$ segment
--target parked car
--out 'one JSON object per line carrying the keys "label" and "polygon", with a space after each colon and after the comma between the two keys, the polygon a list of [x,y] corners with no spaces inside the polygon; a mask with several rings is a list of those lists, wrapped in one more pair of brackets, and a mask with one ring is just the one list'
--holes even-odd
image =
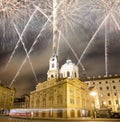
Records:
{"label": "parked car", "polygon": [[100,109],[96,111],[96,118],[110,118],[111,116],[111,109],[109,109],[103,108],[105,109]]}
{"label": "parked car", "polygon": [[111,112],[111,118],[120,118],[120,112]]}

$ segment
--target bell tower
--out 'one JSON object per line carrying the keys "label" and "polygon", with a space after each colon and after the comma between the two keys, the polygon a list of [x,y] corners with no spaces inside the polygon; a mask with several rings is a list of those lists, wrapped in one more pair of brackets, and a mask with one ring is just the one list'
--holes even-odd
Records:
{"label": "bell tower", "polygon": [[49,69],[47,75],[47,79],[49,80],[53,78],[58,78],[59,70],[58,57],[55,51],[56,50],[54,50],[51,57],[50,56],[49,65]]}

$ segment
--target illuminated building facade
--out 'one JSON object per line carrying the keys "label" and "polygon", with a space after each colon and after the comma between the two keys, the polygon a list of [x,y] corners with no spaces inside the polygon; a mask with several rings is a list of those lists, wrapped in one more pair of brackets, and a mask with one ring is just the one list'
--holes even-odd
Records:
{"label": "illuminated building facade", "polygon": [[94,78],[90,79],[89,77],[89,81],[84,82],[89,86],[95,86],[98,94],[100,106],[101,108],[108,107],[106,108],[110,108],[113,110],[111,111],[116,111],[120,110],[120,77],[116,76],[112,77],[112,76],[105,78],[106,77],[102,78],[99,76],[98,78]]}
{"label": "illuminated building facade", "polygon": [[10,110],[13,106],[14,99],[15,93],[15,89],[14,88],[10,88],[6,87],[1,84],[0,85],[0,110]]}
{"label": "illuminated building facade", "polygon": [[36,86],[36,90],[31,92],[30,95],[30,108],[37,108],[35,109],[39,111],[34,112],[34,116],[45,117],[65,117],[63,118],[89,116],[90,116],[93,109],[93,101],[94,101],[92,96],[90,96],[90,92],[87,85],[83,82],[78,79],[79,77],[78,72],[78,68],[69,58],[66,62],[61,68],[62,69],[59,69],[58,60],[57,54],[53,53],[49,61],[49,69],[47,74],[48,78],[47,77],[48,80],[42,83],[40,83]]}

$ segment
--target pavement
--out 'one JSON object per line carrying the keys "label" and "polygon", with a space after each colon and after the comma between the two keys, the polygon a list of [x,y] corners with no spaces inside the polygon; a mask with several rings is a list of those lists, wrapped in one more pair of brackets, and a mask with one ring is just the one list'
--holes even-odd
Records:
{"label": "pavement", "polygon": [[30,117],[25,118],[27,117],[14,117],[17,118],[27,119],[40,120],[48,120],[61,121],[109,121],[107,122],[112,121],[119,121],[120,122],[120,119],[110,118],[93,118],[89,117],[75,118],[51,118],[43,117],[45,118],[33,117],[32,118]]}

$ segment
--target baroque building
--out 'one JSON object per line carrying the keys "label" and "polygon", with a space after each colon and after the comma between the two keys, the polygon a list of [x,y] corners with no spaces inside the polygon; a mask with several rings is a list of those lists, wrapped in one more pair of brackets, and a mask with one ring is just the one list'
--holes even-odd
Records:
{"label": "baroque building", "polygon": [[97,92],[100,105],[100,108],[109,108],[113,111],[120,111],[120,77],[116,75],[117,76],[111,76],[110,74],[110,77],[103,77],[103,78],[100,76],[96,78],[95,77],[93,78],[89,78],[89,80],[84,82],[90,87],[93,86],[95,86]]}
{"label": "baroque building", "polygon": [[14,99],[15,93],[15,89],[14,88],[10,88],[3,86],[0,82],[0,110],[2,113],[6,111],[4,110],[10,110],[13,106]]}
{"label": "baroque building", "polygon": [[54,51],[49,61],[49,69],[47,73],[47,81],[41,82],[43,83],[38,83],[35,90],[30,93],[30,108],[35,109],[36,109],[36,112],[34,112],[34,116],[43,117],[76,117],[89,116],[91,115],[91,111],[94,109],[93,104],[94,100],[92,96],[90,96],[90,91],[85,83],[79,80],[79,77],[78,68],[73,62],[72,64],[72,60],[68,59],[64,65],[62,65],[61,69],[59,69],[58,58],[58,57]]}

